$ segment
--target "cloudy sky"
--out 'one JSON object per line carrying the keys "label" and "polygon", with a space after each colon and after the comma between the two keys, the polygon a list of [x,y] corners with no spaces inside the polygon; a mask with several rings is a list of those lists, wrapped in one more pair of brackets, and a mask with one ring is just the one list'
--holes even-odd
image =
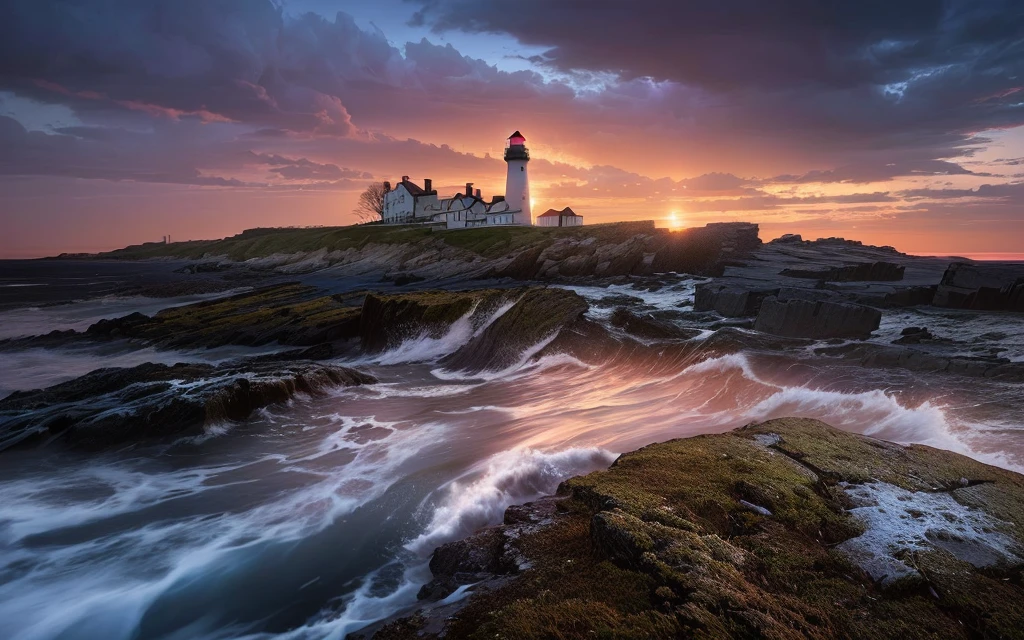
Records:
{"label": "cloudy sky", "polygon": [[488,195],[504,192],[503,140],[516,128],[527,136],[536,209],[571,206],[591,222],[653,218],[662,225],[747,220],[761,223],[765,239],[793,231],[811,237],[839,235],[913,252],[964,255],[1024,252],[1024,7],[1020,0],[790,0],[512,0],[6,0],[0,40],[0,257],[22,257],[107,249],[171,235],[176,239],[223,237],[254,226],[348,224],[357,194],[371,181],[431,177],[442,196],[471,181]]}

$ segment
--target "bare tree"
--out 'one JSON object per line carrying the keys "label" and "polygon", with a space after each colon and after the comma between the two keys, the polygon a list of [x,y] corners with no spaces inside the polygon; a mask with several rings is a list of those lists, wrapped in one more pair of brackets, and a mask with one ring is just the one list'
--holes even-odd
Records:
{"label": "bare tree", "polygon": [[387,190],[383,182],[376,182],[370,184],[366,189],[359,197],[354,212],[360,221],[363,223],[378,221],[383,219],[384,206]]}

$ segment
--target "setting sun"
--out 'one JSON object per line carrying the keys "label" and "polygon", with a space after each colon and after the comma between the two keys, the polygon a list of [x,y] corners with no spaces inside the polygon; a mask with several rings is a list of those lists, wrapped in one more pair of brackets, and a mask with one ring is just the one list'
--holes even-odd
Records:
{"label": "setting sun", "polygon": [[674,230],[682,229],[686,227],[685,221],[681,215],[677,212],[673,212],[668,213],[667,220],[667,227]]}

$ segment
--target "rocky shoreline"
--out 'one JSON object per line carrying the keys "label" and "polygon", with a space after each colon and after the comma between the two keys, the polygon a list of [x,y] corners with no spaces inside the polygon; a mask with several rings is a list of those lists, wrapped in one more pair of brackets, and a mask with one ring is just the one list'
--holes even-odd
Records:
{"label": "rocky shoreline", "polygon": [[[292,231],[256,233],[186,248],[192,261],[177,270],[201,290],[245,282],[247,273],[259,274],[256,289],[152,313],[100,320],[86,329],[1,341],[0,352],[87,347],[196,351],[227,346],[277,348],[273,353],[214,364],[153,364],[101,369],[46,389],[16,392],[0,400],[0,457],[31,447],[104,453],[202,435],[302,397],[322,397],[341,387],[376,384],[375,367],[423,345],[449,345],[426,358],[435,366],[466,376],[514,371],[529,360],[563,354],[586,366],[623,364],[669,375],[721,356],[761,354],[793,367],[798,353],[845,367],[839,375],[858,376],[858,368],[899,369],[1007,387],[1024,381],[1024,360],[1006,358],[1003,334],[985,333],[968,340],[947,328],[982,315],[1020,312],[1024,273],[1020,264],[986,265],[908,256],[893,249],[834,239],[807,242],[793,236],[762,245],[755,225],[738,223],[671,234],[640,224],[598,226],[555,233],[519,230],[441,235],[408,228],[317,232],[321,248],[277,252]],[[1024,477],[953,453],[916,445],[908,447],[840,431],[815,420],[784,418],[725,433],[654,444],[623,455],[607,470],[565,481],[554,495],[506,509],[502,523],[436,548],[416,607],[358,632],[363,638],[764,638],[1021,637],[1024,621]],[[949,314],[946,332],[917,323],[893,329],[892,315],[919,307]],[[172,246],[123,252],[122,259],[167,259]],[[331,290],[331,280],[356,283]],[[172,282],[166,293],[191,288]]]}
{"label": "rocky shoreline", "polygon": [[421,609],[363,634],[378,640],[407,638],[690,637],[836,638],[959,637],[1016,638],[1024,625],[1024,476],[988,466],[956,454],[919,445],[903,446],[839,431],[815,420],[785,418],[748,426],[726,434],[696,437],[652,445],[621,456],[609,470],[565,481],[556,496],[506,510],[504,523],[435,550],[429,565],[435,578],[420,591]]}

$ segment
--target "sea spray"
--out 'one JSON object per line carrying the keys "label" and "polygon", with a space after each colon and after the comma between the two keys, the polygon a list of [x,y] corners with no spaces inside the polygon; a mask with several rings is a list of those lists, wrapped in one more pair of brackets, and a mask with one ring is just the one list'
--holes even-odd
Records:
{"label": "sea spray", "polygon": [[518,298],[504,302],[481,319],[478,315],[479,302],[474,303],[470,310],[451,324],[445,334],[439,337],[432,337],[429,332],[424,332],[417,336],[405,341],[376,358],[377,364],[390,365],[414,362],[433,361],[453,353],[482,332],[518,303]]}
{"label": "sea spray", "polygon": [[573,448],[549,453],[528,449],[507,451],[491,457],[483,467],[477,479],[455,481],[447,487],[447,495],[435,511],[425,531],[407,545],[408,549],[422,556],[428,555],[432,550],[443,543],[462,538],[486,526],[500,522],[505,509],[511,505],[525,502],[554,493],[559,483],[570,477],[605,468],[614,460],[615,454],[599,448]]}

